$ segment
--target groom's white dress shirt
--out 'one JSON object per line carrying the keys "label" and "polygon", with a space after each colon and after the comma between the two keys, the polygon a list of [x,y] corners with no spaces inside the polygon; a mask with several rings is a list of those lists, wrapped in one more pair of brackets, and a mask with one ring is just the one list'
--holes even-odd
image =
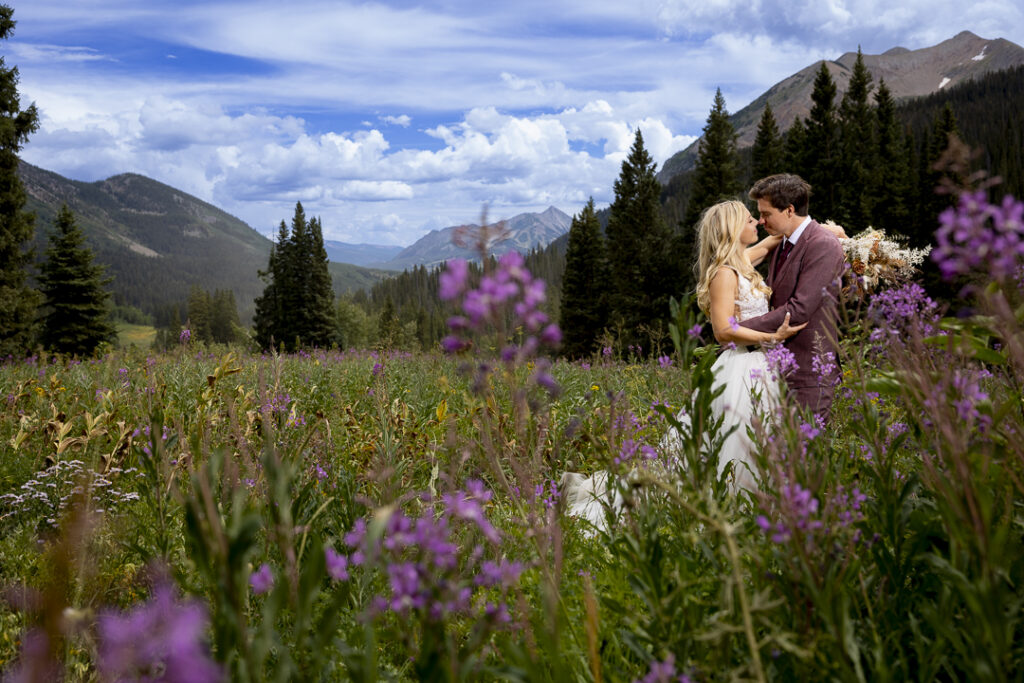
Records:
{"label": "groom's white dress shirt", "polygon": [[788,241],[790,243],[795,246],[801,235],[812,220],[809,214],[801,223],[789,238],[785,238],[783,244]]}

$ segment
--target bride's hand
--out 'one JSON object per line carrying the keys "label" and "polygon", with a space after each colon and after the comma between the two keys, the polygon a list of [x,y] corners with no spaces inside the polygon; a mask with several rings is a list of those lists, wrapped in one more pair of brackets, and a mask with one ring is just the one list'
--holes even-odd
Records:
{"label": "bride's hand", "polygon": [[782,341],[788,339],[807,326],[807,322],[797,325],[790,325],[790,313],[787,312],[783,322],[774,334],[772,342]]}

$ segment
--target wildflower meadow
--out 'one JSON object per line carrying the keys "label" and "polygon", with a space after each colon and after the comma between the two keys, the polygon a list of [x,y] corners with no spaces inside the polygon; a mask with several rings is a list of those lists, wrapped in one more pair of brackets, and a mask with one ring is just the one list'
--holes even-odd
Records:
{"label": "wildflower meadow", "polygon": [[[319,350],[278,356],[200,345],[183,332],[176,349],[156,356],[129,350],[90,360],[35,358],[10,360],[0,367],[0,667],[5,681],[379,681],[430,681],[1019,680],[1024,670],[1024,295],[1024,203],[967,193],[940,218],[935,257],[944,275],[968,286],[959,317],[944,309],[911,280],[881,288],[849,287],[841,308],[841,383],[828,425],[803,416],[789,403],[750,424],[758,467],[757,490],[735,492],[718,466],[722,420],[710,412],[715,352],[690,305],[674,303],[670,345],[620,357],[610,349],[580,363],[557,359],[560,330],[543,314],[544,286],[510,253],[472,286],[463,263],[450,264],[440,294],[461,310],[437,353]],[[601,471],[622,505],[608,506],[603,527],[565,514],[561,474]],[[670,454],[662,439],[673,424],[682,432]]]}

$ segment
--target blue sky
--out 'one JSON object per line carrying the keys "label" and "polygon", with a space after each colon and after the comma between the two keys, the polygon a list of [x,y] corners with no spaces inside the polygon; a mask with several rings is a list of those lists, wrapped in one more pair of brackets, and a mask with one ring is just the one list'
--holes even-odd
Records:
{"label": "blue sky", "polygon": [[14,38],[0,48],[7,63],[19,66],[23,99],[41,108],[41,126],[24,151],[26,161],[79,180],[94,181],[127,171],[145,174],[220,206],[269,236],[300,200],[309,214],[321,216],[329,240],[409,245],[429,230],[477,220],[485,204],[492,219],[555,206],[572,215],[593,195],[599,206],[612,200],[612,186],[638,126],[658,165],[699,136],[717,87],[721,87],[731,112],[743,107],[770,86],[815,61],[861,48],[870,55],[898,46],[914,49],[936,44],[963,30],[1024,45],[1024,9],[1017,0],[966,3],[950,0],[745,0],[564,0],[405,2],[174,0],[12,0],[17,26]]}

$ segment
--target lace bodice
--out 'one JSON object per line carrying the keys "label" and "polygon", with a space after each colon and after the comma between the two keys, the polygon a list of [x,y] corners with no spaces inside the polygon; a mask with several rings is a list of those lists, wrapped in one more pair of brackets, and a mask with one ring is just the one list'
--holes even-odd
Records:
{"label": "lace bodice", "polygon": [[767,295],[755,288],[750,280],[738,272],[738,289],[736,303],[738,314],[737,318],[739,322],[765,314],[769,312],[769,301]]}

